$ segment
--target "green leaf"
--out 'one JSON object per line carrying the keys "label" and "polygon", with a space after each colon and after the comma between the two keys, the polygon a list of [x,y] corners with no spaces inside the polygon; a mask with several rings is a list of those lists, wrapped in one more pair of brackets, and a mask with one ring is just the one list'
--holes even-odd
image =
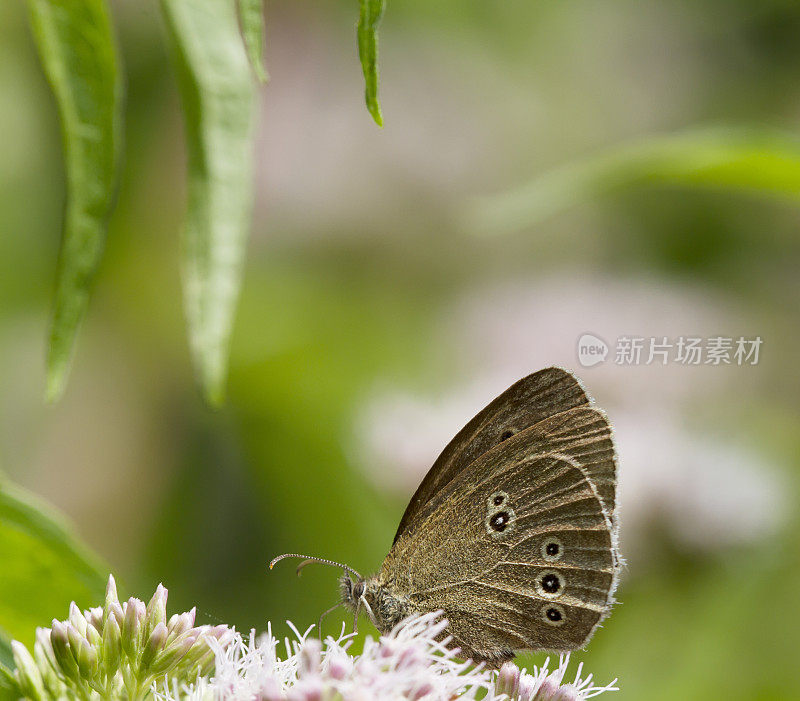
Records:
{"label": "green leaf", "polygon": [[0,596],[0,629],[9,637],[19,640],[30,647],[33,643],[35,627],[48,626],[54,617],[61,619],[66,616],[70,601],[76,601],[81,608],[97,605],[103,601],[108,569],[75,538],[70,529],[51,508],[35,499],[32,495],[0,478]]}
{"label": "green leaf", "polygon": [[114,203],[120,138],[121,87],[115,45],[107,9],[103,0],[29,0],[30,15],[35,39],[45,73],[51,85],[60,113],[66,177],[66,206],[47,363],[47,398],[53,402],[63,393],[79,327],[87,308],[90,289],[101,257],[108,219]]}
{"label": "green leaf", "polygon": [[792,134],[762,129],[714,128],[647,138],[619,145],[587,158],[559,167],[507,192],[478,199],[465,209],[464,226],[477,235],[494,235],[513,232],[533,226],[577,204],[624,189],[646,185],[664,185],[716,189],[731,189],[800,203],[800,139]]}
{"label": "green leaf", "polygon": [[223,400],[230,339],[252,209],[253,170],[252,137],[254,122],[255,86],[241,38],[234,3],[216,0],[162,0],[182,95],[187,143],[189,176],[188,212],[183,241],[184,293],[191,349],[202,387],[209,402],[216,405]]}
{"label": "green leaf", "polygon": [[365,81],[365,93],[366,105],[376,124],[383,127],[383,119],[378,97],[378,84],[379,80],[378,61],[378,27],[385,8],[385,0],[360,0],[360,12],[357,33],[359,56]]}
{"label": "green leaf", "polygon": [[[0,671],[2,668],[9,669],[13,669],[15,666],[13,658],[13,653],[11,648],[10,639],[5,633],[4,631],[0,630]],[[0,684],[2,684],[2,679],[0,679]]]}
{"label": "green leaf", "polygon": [[269,79],[265,66],[264,50],[265,38],[265,29],[263,0],[238,0],[239,16],[242,34],[251,65],[257,77],[262,83],[266,83]]}

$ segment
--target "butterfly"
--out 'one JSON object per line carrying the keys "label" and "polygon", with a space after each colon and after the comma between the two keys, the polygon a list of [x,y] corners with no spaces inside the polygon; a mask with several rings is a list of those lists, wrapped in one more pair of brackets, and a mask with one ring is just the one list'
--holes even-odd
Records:
{"label": "butterfly", "polygon": [[551,366],[519,380],[474,417],[444,449],[412,497],[402,517],[391,548],[378,574],[364,578],[350,567],[326,559],[294,554],[279,555],[269,566],[286,557],[303,557],[300,568],[313,561],[342,567],[341,603],[357,617],[362,606],[383,635],[410,615],[442,611],[449,624],[444,634],[462,657],[496,668],[522,650],[566,651],[583,647],[612,608],[621,564],[618,543],[616,456],[611,426],[604,412],[595,407],[578,379],[567,370]]}

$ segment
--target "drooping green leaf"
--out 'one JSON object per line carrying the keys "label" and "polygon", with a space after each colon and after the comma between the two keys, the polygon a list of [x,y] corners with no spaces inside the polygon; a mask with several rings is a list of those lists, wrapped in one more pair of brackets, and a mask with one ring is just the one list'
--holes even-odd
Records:
{"label": "drooping green leaf", "polygon": [[31,646],[36,626],[47,626],[54,617],[62,617],[71,600],[85,608],[103,601],[108,569],[75,538],[70,529],[52,509],[23,490],[0,478],[0,602],[0,627],[7,636]]}
{"label": "drooping green leaf", "polygon": [[475,200],[464,215],[464,226],[477,235],[493,235],[513,232],[532,226],[579,203],[634,186],[660,185],[740,190],[763,196],[780,198],[800,203],[800,138],[790,134],[762,129],[718,129],[692,131],[638,140],[613,147],[591,157],[561,166],[509,191]]}
{"label": "drooping green leaf", "polygon": [[240,285],[242,265],[250,223],[253,190],[252,137],[254,122],[255,86],[241,38],[234,3],[215,0],[162,0],[182,95],[188,156],[189,179],[188,210],[183,243],[183,283],[191,349],[202,387],[211,404],[221,404],[224,393],[229,343]]}
{"label": "drooping green leaf", "polygon": [[359,56],[365,80],[365,93],[366,105],[376,124],[383,127],[383,119],[378,96],[379,73],[378,66],[378,29],[385,7],[385,0],[360,0],[360,12],[357,33]]}
{"label": "drooping green leaf", "polygon": [[269,79],[265,66],[264,50],[265,38],[265,28],[263,0],[238,0],[239,16],[242,34],[250,62],[257,77],[262,83],[266,83]]}
{"label": "drooping green leaf", "polygon": [[29,0],[32,28],[44,70],[52,88],[60,113],[66,177],[66,203],[47,366],[47,398],[53,402],[63,393],[79,327],[87,308],[90,288],[101,257],[109,217],[114,201],[120,137],[121,86],[115,44],[106,5],[103,0]]}

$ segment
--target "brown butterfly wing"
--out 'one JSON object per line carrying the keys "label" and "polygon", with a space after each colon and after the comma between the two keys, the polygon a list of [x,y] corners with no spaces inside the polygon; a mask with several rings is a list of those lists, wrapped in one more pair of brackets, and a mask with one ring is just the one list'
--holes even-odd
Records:
{"label": "brown butterfly wing", "polygon": [[526,453],[546,454],[559,453],[579,463],[591,480],[612,523],[616,528],[616,492],[617,480],[616,467],[617,461],[611,426],[604,412],[592,405],[584,405],[550,417],[527,429],[527,445],[519,439],[507,447],[505,451],[511,459],[519,459],[519,455]]}
{"label": "brown butterfly wing", "polygon": [[470,421],[449,443],[435,462],[412,497],[400,522],[394,541],[418,522],[418,516],[423,507],[464,469],[478,457],[504,440],[507,435],[518,433],[551,416],[590,402],[580,383],[572,374],[562,368],[550,367],[532,374],[520,380],[500,395]]}
{"label": "brown butterfly wing", "polygon": [[[525,455],[525,445],[511,446],[522,459],[509,461],[507,446],[501,445],[480,457],[445,488],[446,499],[409,534],[399,540],[385,561],[380,577],[399,595],[407,597],[417,611],[443,610],[449,622],[449,632],[465,656],[497,666],[520,649],[570,650],[583,646],[611,608],[618,570],[614,528],[594,484],[583,467],[565,455]],[[527,444],[530,436],[522,435],[509,439],[509,443]]]}
{"label": "brown butterfly wing", "polygon": [[[547,418],[495,446],[491,451],[495,462],[507,464],[517,462],[531,456],[558,453],[578,462],[584,469],[596,488],[604,507],[616,530],[616,456],[610,424],[604,412],[591,405],[582,405]],[[415,516],[418,521],[435,511],[447,496],[445,488],[428,500],[417,512]]]}

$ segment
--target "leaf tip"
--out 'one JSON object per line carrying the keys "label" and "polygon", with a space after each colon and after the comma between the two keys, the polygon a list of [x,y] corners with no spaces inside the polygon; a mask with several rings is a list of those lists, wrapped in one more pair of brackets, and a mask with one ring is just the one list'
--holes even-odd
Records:
{"label": "leaf tip", "polygon": [[221,378],[207,378],[202,389],[205,401],[209,407],[215,410],[221,409],[225,403],[225,379]]}
{"label": "leaf tip", "polygon": [[257,79],[260,84],[265,85],[270,81],[270,76],[263,63],[262,62],[258,62],[252,65]]}
{"label": "leaf tip", "polygon": [[49,358],[46,378],[45,397],[46,404],[56,404],[62,397],[65,390],[67,374],[67,366],[63,363]]}
{"label": "leaf tip", "polygon": [[377,102],[367,103],[368,110],[374,121],[380,128],[384,128],[384,122],[382,112],[380,106]]}

